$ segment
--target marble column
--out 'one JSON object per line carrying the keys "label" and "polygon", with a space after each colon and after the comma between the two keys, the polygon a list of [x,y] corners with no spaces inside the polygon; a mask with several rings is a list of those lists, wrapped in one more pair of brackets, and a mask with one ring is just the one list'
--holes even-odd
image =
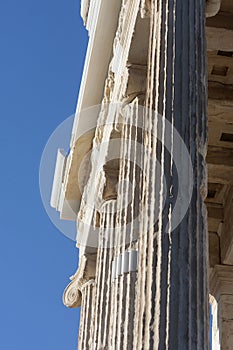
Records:
{"label": "marble column", "polygon": [[216,323],[217,332],[219,336],[220,349],[224,350],[228,350],[232,349],[233,339],[233,276],[233,266],[221,265],[216,265],[210,274],[210,292],[213,298],[214,296],[216,306],[213,313],[213,320],[216,320],[215,325]]}
{"label": "marble column", "polygon": [[[138,278],[136,290],[134,337],[133,349],[209,349],[208,316],[208,246],[206,209],[204,203],[206,192],[206,165],[205,160],[207,144],[207,98],[205,28],[205,0],[151,0],[150,5],[150,27],[147,100],[146,105],[148,111],[145,115],[145,127],[152,131],[153,137],[146,132],[142,143],[151,145],[144,157],[144,169],[146,173],[143,186],[142,211],[149,214],[141,216],[141,236],[139,242],[139,253]],[[186,146],[192,165],[185,161],[185,152],[182,141]],[[175,129],[181,135],[182,142],[175,140]],[[186,200],[192,186],[191,200],[188,206]],[[174,224],[180,216],[180,222],[178,226]],[[186,214],[182,218],[185,208]],[[154,110],[155,116],[150,112]]]}

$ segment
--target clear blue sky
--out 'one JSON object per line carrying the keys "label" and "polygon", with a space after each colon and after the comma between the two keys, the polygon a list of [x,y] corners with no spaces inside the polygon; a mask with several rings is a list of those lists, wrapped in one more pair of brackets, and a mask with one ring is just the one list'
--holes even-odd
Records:
{"label": "clear blue sky", "polygon": [[79,14],[80,0],[42,0],[38,1],[26,0],[1,1],[0,10],[0,104],[1,128],[1,199],[0,222],[1,227],[0,264],[1,287],[0,292],[0,350],[76,350],[78,321],[79,317],[77,309],[71,310],[65,308],[61,300],[63,291],[69,281],[68,277],[74,273],[77,265],[77,250],[74,242],[62,235],[51,223],[43,207],[40,196],[38,180],[41,154],[49,136],[58,125],[75,111],[87,43],[87,34]]}

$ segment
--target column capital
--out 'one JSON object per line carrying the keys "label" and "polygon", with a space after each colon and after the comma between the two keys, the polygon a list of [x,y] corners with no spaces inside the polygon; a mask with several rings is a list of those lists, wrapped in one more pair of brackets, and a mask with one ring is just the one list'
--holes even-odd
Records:
{"label": "column capital", "polygon": [[83,255],[82,257],[81,255],[79,262],[79,266],[75,274],[69,278],[71,281],[65,289],[63,295],[63,301],[64,305],[70,308],[75,308],[81,306],[82,300],[82,292],[84,285],[94,279],[95,275],[96,265],[95,259],[96,255],[88,255],[90,256]]}
{"label": "column capital", "polygon": [[[233,338],[233,324],[232,320],[233,308],[233,266],[229,265],[216,265],[213,269],[210,274],[210,292],[213,296],[211,300],[213,308],[213,328],[214,342],[221,345],[215,349],[229,350],[232,348]],[[215,297],[216,302],[213,301]]]}
{"label": "column capital", "polygon": [[232,295],[233,293],[233,266],[227,265],[215,265],[215,267],[211,270],[210,275],[210,292],[215,298],[218,301],[221,295]]}

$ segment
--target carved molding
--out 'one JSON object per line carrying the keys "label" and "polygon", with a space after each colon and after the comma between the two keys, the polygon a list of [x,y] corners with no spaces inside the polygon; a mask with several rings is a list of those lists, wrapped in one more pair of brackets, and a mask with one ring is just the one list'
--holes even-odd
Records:
{"label": "carved molding", "polygon": [[151,0],[142,0],[141,5],[141,17],[144,18],[148,17],[150,16],[151,8]]}
{"label": "carved molding", "polygon": [[86,24],[88,16],[88,13],[90,5],[90,0],[82,0],[81,3],[81,17],[83,18],[84,24]]}
{"label": "carved molding", "polygon": [[82,300],[82,291],[86,284],[91,280],[95,278],[96,260],[96,254],[86,256],[86,255],[81,256],[80,259],[79,267],[75,274],[69,278],[71,281],[66,288],[63,294],[63,301],[64,305],[70,308],[75,308],[81,306]]}

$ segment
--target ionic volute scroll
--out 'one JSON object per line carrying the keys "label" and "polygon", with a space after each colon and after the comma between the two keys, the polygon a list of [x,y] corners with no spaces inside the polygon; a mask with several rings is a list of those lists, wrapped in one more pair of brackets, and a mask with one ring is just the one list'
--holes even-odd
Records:
{"label": "ionic volute scroll", "polygon": [[65,290],[63,294],[63,301],[64,305],[70,308],[75,308],[81,306],[82,300],[82,289],[84,285],[85,284],[90,281],[90,280],[95,279],[96,265],[96,254],[90,254],[88,255],[84,255],[80,257],[80,260],[78,269],[74,275],[70,277],[71,282],[68,285]]}

